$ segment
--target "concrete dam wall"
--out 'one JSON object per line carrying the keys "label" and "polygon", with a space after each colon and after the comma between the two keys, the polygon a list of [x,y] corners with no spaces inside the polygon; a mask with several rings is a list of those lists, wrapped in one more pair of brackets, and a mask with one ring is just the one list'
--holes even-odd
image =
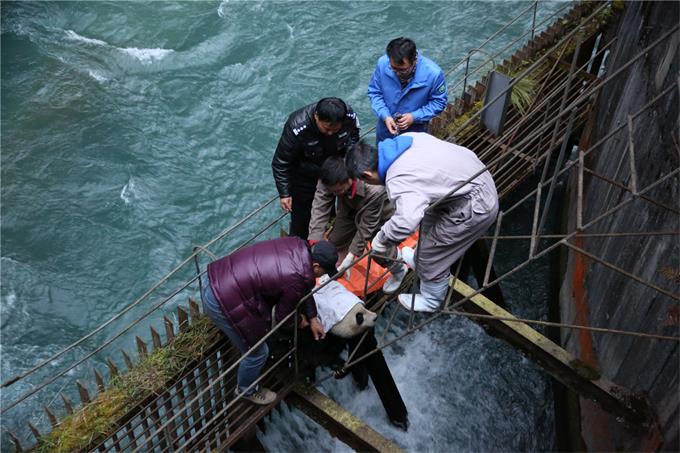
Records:
{"label": "concrete dam wall", "polygon": [[[591,213],[604,213],[631,197],[626,206],[585,229],[582,233],[666,231],[677,233],[664,235],[632,235],[617,237],[579,237],[573,242],[619,269],[604,265],[591,257],[571,251],[564,256],[566,271],[560,286],[561,322],[675,336],[679,334],[679,313],[677,295],[680,288],[680,197],[677,171],[680,161],[678,103],[680,33],[677,29],[603,88],[581,138],[580,148],[585,149],[603,140],[598,150],[586,159],[583,189],[583,205]],[[677,342],[564,329],[561,340],[563,345],[604,377],[648,398],[658,418],[660,431],[633,432],[589,401],[580,398],[581,445],[589,450],[680,450],[678,412],[680,399],[679,380],[680,359]],[[617,36],[618,44],[606,60],[607,76],[622,68],[647,47],[673,30],[680,20],[680,4],[676,2],[626,2],[619,22],[611,25],[606,33]],[[572,174],[568,189],[568,223],[576,223],[578,180]],[[592,216],[583,220],[584,225],[593,220]]]}

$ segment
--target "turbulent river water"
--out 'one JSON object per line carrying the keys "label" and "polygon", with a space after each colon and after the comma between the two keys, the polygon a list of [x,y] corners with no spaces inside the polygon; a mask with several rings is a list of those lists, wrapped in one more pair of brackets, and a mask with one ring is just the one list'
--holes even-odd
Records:
{"label": "turbulent river water", "polygon": [[[344,98],[358,113],[364,132],[375,123],[365,91],[375,64],[391,37],[412,36],[422,52],[447,70],[530,3],[524,2],[236,2],[2,2],[1,243],[1,380],[24,371],[79,339],[133,301],[190,254],[194,245],[204,243],[276,194],[269,164],[283,124],[290,111],[329,95]],[[350,379],[324,382],[323,389],[356,415],[410,451],[546,450],[555,447],[550,385],[543,373],[507,346],[486,336],[480,328],[465,319],[447,318],[436,322],[384,351],[410,412],[411,428],[407,434],[389,425],[373,388],[357,394]],[[271,451],[329,451],[347,448],[296,411],[284,407],[274,415],[261,439]],[[28,378],[2,390],[2,407],[103,342],[171,291],[167,290],[124,315],[117,329],[111,326]],[[19,422],[28,419],[44,429],[48,422],[40,413],[41,404],[57,405],[52,396],[75,377],[91,380],[90,370],[78,367],[41,393],[3,415],[2,426],[25,433]],[[538,268],[511,279],[503,288],[514,312],[525,317],[544,317],[547,290],[529,286]],[[258,218],[211,249],[223,255],[280,213],[274,204]],[[499,49],[531,26],[530,12],[491,43],[487,51]],[[563,3],[540,3],[537,22],[564,7]],[[450,87],[462,78],[462,66],[447,75]],[[132,346],[131,334],[120,340],[121,348]],[[147,332],[147,320],[131,331]],[[507,251],[509,269],[514,251]],[[264,237],[278,235],[276,227]]]}

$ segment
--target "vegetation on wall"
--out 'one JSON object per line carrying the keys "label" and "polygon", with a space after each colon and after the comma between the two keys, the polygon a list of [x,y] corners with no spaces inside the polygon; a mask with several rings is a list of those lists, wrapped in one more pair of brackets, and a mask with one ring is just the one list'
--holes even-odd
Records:
{"label": "vegetation on wall", "polygon": [[184,331],[180,332],[173,341],[157,349],[139,362],[135,367],[124,374],[112,377],[106,389],[98,394],[93,401],[77,409],[74,413],[63,418],[51,432],[43,436],[34,451],[41,452],[70,452],[80,450],[90,445],[95,441],[113,433],[117,427],[117,421],[141,401],[152,394],[160,394],[167,388],[167,384],[183,372],[190,363],[202,356],[208,347],[214,343],[217,332],[209,319],[201,315]]}

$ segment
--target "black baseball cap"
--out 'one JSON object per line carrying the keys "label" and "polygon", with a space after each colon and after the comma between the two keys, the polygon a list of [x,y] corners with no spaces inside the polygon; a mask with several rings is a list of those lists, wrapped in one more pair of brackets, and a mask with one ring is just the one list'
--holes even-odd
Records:
{"label": "black baseball cap", "polygon": [[327,274],[331,277],[338,273],[336,266],[338,259],[338,254],[334,245],[329,242],[324,240],[320,240],[311,247],[312,260],[320,265]]}

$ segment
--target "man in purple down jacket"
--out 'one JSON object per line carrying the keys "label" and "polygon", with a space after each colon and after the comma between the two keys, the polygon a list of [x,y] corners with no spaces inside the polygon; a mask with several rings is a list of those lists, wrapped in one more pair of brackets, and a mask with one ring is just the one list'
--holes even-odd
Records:
{"label": "man in purple down jacket", "polygon": [[[333,275],[337,273],[336,264],[338,257],[335,247],[327,241],[320,241],[310,247],[307,241],[296,237],[286,237],[262,242],[249,246],[209,264],[206,273],[202,278],[202,298],[204,311],[240,351],[243,355],[271,330],[273,309],[275,308],[275,325],[295,310],[297,303],[314,288],[316,278],[324,274]],[[268,355],[268,345],[264,342],[243,358],[238,369],[236,394],[256,404],[267,405],[276,400],[276,394],[266,388],[252,385],[259,376]],[[301,307],[303,320],[300,326],[305,326],[308,322],[314,338],[318,340],[324,338],[324,330],[318,318],[314,299],[310,296]]]}

